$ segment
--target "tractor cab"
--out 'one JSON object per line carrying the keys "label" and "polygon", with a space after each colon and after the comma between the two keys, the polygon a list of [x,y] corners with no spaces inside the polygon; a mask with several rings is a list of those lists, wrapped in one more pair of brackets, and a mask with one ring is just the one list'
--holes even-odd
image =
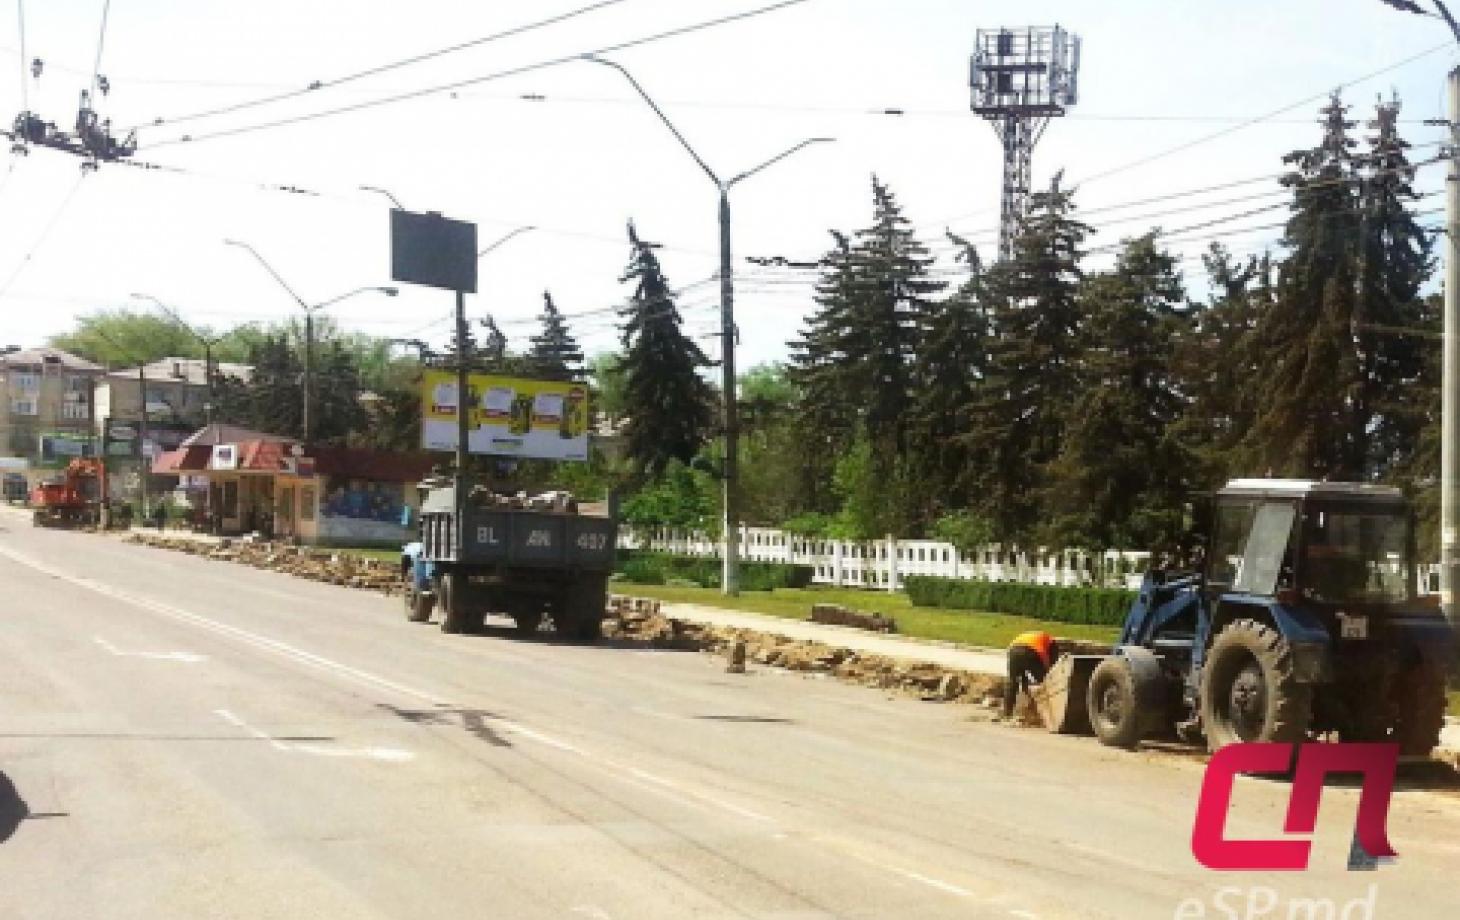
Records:
{"label": "tractor cab", "polygon": [[1411,513],[1399,489],[1366,484],[1310,482],[1294,480],[1235,480],[1218,493],[1204,576],[1204,593],[1214,602],[1227,595],[1256,599],[1274,599],[1289,606],[1371,610],[1412,604],[1416,595]]}

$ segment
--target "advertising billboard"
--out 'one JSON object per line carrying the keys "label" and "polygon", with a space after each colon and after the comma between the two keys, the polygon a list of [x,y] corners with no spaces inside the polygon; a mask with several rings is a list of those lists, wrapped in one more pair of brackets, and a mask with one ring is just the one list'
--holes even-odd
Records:
{"label": "advertising billboard", "polygon": [[[469,378],[468,415],[468,449],[471,453],[523,458],[582,461],[588,458],[588,388],[585,384],[559,381],[543,381],[473,373]],[[454,372],[430,370],[423,375],[422,410],[422,445],[425,450],[442,451],[457,449],[457,386]]]}

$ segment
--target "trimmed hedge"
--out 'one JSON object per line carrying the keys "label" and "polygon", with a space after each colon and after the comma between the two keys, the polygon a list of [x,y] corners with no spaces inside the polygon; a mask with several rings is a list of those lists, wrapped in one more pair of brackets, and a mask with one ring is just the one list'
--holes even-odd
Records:
{"label": "trimmed hedge", "polygon": [[[682,556],[665,553],[619,550],[616,569],[622,580],[629,583],[661,585],[670,579],[686,580],[707,588],[719,588],[721,584],[721,562],[715,558]],[[742,561],[740,567],[740,588],[749,591],[767,591],[779,588],[804,588],[810,585],[815,570],[810,566]]]}
{"label": "trimmed hedge", "polygon": [[1137,592],[1128,590],[966,580],[927,576],[909,576],[904,579],[905,591],[916,606],[955,608],[1023,616],[1045,620],[1088,625],[1122,626]]}

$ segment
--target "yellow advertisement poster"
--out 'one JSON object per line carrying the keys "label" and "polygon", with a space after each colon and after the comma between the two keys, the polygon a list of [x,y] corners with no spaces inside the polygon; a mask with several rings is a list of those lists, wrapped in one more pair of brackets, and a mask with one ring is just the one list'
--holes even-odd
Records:
{"label": "yellow advertisement poster", "polygon": [[[585,384],[557,381],[544,381],[471,373],[468,383],[468,448],[471,453],[528,458],[584,461],[588,455],[588,390]],[[454,372],[432,370],[424,373],[422,399],[422,445],[425,450],[450,451],[457,449],[457,386]]]}

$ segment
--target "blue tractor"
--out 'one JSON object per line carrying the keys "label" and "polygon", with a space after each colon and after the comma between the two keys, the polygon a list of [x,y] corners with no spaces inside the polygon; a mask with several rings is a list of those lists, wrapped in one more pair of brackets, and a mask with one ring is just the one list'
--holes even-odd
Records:
{"label": "blue tractor", "polygon": [[1417,591],[1413,514],[1398,489],[1366,484],[1260,479],[1230,481],[1215,497],[1204,559],[1195,574],[1148,573],[1127,617],[1119,643],[1111,657],[1075,656],[1066,666],[1069,694],[1079,694],[1080,675],[1089,675],[1083,701],[1092,730],[1104,744],[1131,748],[1144,738],[1175,732],[1191,741],[1203,736],[1210,751],[1235,742],[1298,742],[1315,738],[1399,743],[1402,755],[1426,756],[1436,744],[1444,723],[1447,672],[1456,647],[1456,629],[1444,616],[1434,595],[1422,596]]}

